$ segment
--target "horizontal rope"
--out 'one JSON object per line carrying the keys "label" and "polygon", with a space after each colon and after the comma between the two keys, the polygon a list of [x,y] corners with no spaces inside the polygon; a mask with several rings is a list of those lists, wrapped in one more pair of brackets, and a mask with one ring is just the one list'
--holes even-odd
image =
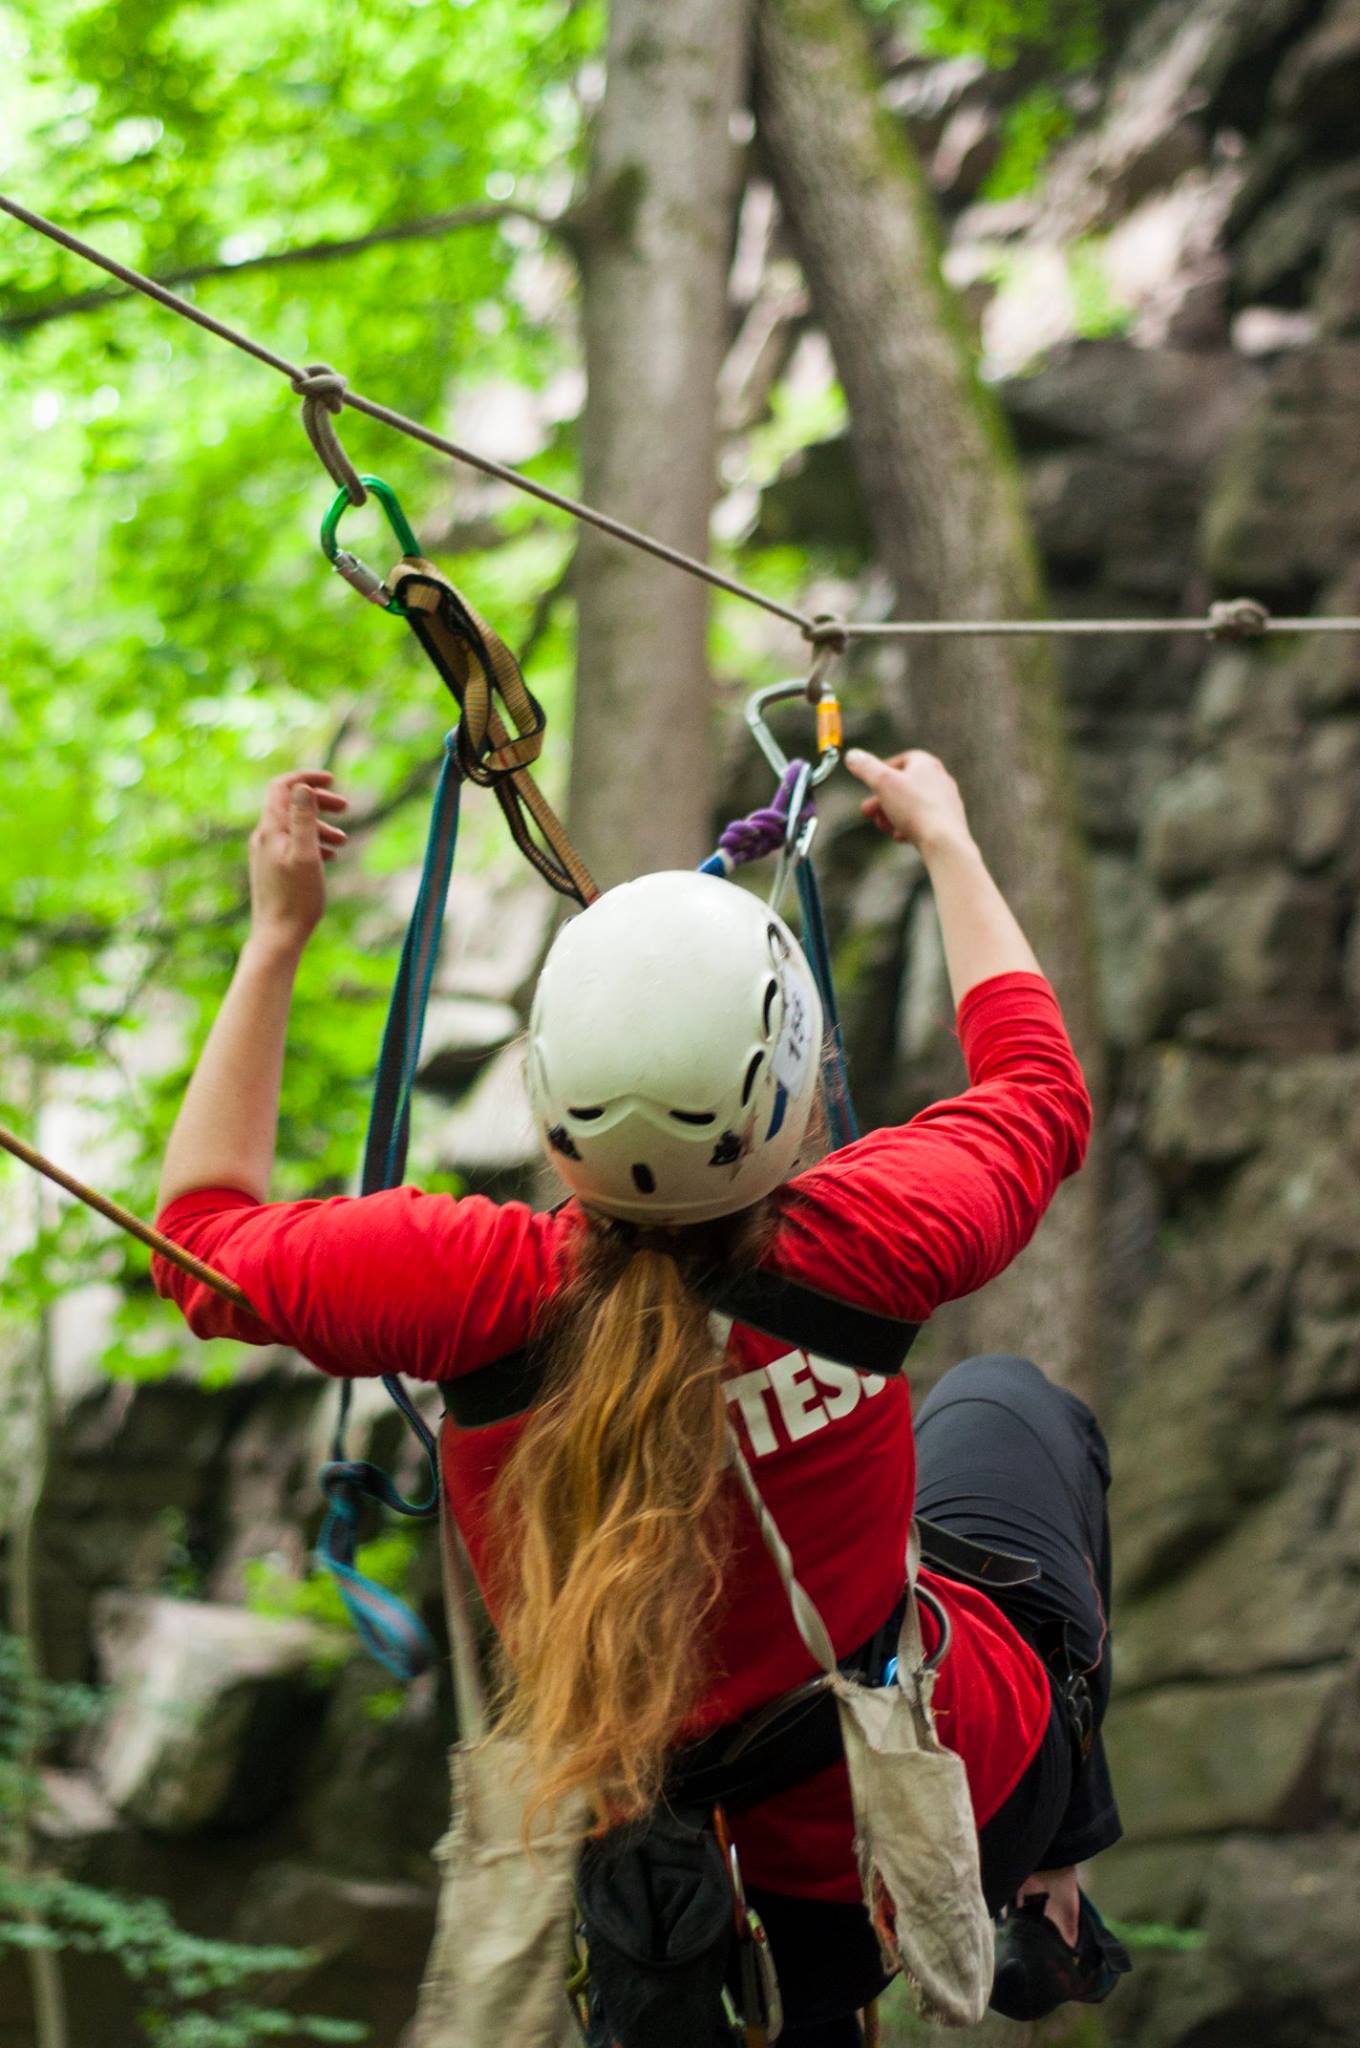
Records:
{"label": "horizontal rope", "polygon": [[[1121,635],[1203,633],[1219,639],[1247,639],[1266,634],[1360,632],[1360,616],[1273,617],[1253,599],[1236,599],[1214,607],[1203,617],[1145,619],[1100,619],[942,620],[859,622],[810,616],[608,514],[554,490],[345,386],[339,373],[327,371],[326,409],[350,408],[451,458],[525,493],[614,538],[794,625],[814,647],[839,646],[849,639]],[[0,192],[0,210],[147,297],[277,371],[297,390],[313,396],[315,371],[296,364]]]}
{"label": "horizontal rope", "polygon": [[[1248,631],[1232,631],[1211,615],[1148,619],[1046,619],[994,621],[933,621],[839,622],[838,629],[847,639],[883,639],[908,638],[1138,635],[1205,634],[1218,639],[1245,639],[1277,633],[1335,633],[1360,631],[1360,616],[1332,616],[1278,617],[1268,614],[1260,625]],[[818,628],[808,637],[818,639]]]}

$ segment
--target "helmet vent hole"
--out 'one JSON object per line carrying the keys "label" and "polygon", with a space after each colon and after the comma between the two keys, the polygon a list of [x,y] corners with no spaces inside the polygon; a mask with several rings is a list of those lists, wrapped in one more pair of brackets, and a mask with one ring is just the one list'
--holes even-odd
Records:
{"label": "helmet vent hole", "polygon": [[700,1126],[709,1126],[717,1120],[714,1112],[689,1112],[673,1110],[669,1113],[673,1120],[689,1125]]}
{"label": "helmet vent hole", "polygon": [[763,1005],[762,1032],[767,1041],[771,1035],[771,1028],[774,1004],[779,992],[779,982],[772,976],[765,989]]}
{"label": "helmet vent hole", "polygon": [[638,1191],[646,1196],[655,1192],[656,1186],[655,1176],[647,1165],[635,1162],[631,1170],[634,1183]]}
{"label": "helmet vent hole", "polygon": [[604,1113],[603,1106],[579,1107],[569,1106],[568,1114],[579,1121],[592,1121],[601,1117]]}
{"label": "helmet vent hole", "polygon": [[547,1143],[552,1149],[568,1159],[579,1161],[581,1156],[577,1147],[563,1125],[557,1124],[546,1129]]}
{"label": "helmet vent hole", "polygon": [[764,1053],[758,1050],[749,1062],[744,1079],[740,1102],[744,1108],[749,1102],[759,1071],[764,1059]]}

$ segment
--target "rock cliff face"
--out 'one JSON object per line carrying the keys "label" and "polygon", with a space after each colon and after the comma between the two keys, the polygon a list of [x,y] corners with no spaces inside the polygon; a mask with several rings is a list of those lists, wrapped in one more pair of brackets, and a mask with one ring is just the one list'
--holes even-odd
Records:
{"label": "rock cliff face", "polygon": [[[1323,2048],[1360,2039],[1360,1656],[1360,638],[1338,636],[1229,642],[1135,635],[1068,643],[1068,702],[1090,842],[1111,1054],[1104,1397],[1116,1458],[1118,1698],[1110,1727],[1128,1838],[1099,1868],[1098,1895],[1119,1916],[1201,1930],[1200,1949],[1147,1952],[1096,2031],[1143,2048]],[[1013,426],[1057,612],[1155,617],[1247,592],[1281,612],[1360,613],[1360,7],[1352,0],[1200,0],[1145,10],[1039,200],[986,205],[975,195],[997,145],[996,87],[965,66],[898,66],[889,97],[918,132],[951,226],[949,263],[976,306]],[[189,1924],[314,1946],[306,2006],[369,2019],[375,2048],[399,2040],[432,1916],[430,1846],[442,1825],[444,1704],[420,1687],[394,1715],[374,1713],[381,1678],[314,1650],[308,1623],[239,1617],[242,1560],[267,1554],[295,1566],[314,1532],[326,1387],[279,1359],[230,1387],[95,1388],[70,1405],[42,1532],[49,1658],[58,1676],[136,1674],[106,1730],[50,1773],[50,1840],[65,1866],[94,1880],[175,1895]],[[833,785],[823,834],[859,1089],[870,1114],[895,1116],[954,1081],[938,949],[909,865],[870,862]],[[529,1185],[511,1040],[548,914],[532,890],[506,903],[461,884],[460,948],[447,963],[426,1073],[428,1152],[502,1194]],[[830,443],[764,495],[765,528],[853,549],[863,529],[843,447]],[[79,2040],[131,2044],[107,1983],[76,1973]],[[865,736],[894,730],[894,675],[867,662],[847,698],[880,703]],[[0,2048],[29,2040],[23,1981],[0,1968]],[[757,799],[759,782],[733,747],[724,812]],[[395,1428],[375,1409],[361,1427],[377,1456],[398,1455]],[[413,1595],[437,1622],[434,1558],[420,1555]]]}
{"label": "rock cliff face", "polygon": [[[1120,961],[1108,1017],[1119,1056],[1110,1216],[1111,1412],[1117,1476],[1119,1698],[1109,1731],[1128,1837],[1099,1873],[1103,1897],[1125,1918],[1197,1925],[1208,1938],[1198,1953],[1150,1955],[1108,2014],[1110,2037],[1139,2043],[1354,2042],[1359,2008],[1360,1580],[1360,1114],[1356,955],[1360,836],[1360,639],[1321,636],[1230,647],[1125,642],[1105,675],[1073,656],[1073,687],[1107,958]],[[1253,34],[1275,36],[1268,64],[1237,39],[1198,113],[1203,148],[1179,182],[1211,164],[1228,123],[1244,135],[1246,172],[1220,232],[1214,283],[1222,320],[1209,320],[1201,281],[1194,349],[1102,342],[1018,388],[1020,433],[1062,381],[1089,375],[1098,391],[1090,442],[1029,458],[1039,530],[1054,564],[1055,603],[1095,594],[1180,607],[1247,590],[1278,610],[1355,613],[1360,595],[1360,336],[1356,309],[1359,10],[1341,6],[1255,10]],[[1246,11],[1221,10],[1227,34],[1241,38]],[[1053,415],[1071,424],[1081,409],[1056,398]]]}
{"label": "rock cliff face", "polygon": [[[1126,1919],[1194,1926],[1208,1939],[1195,1953],[1149,1953],[1104,2017],[1110,2039],[1143,2045],[1355,2042],[1360,2008],[1360,1660],[1360,1230],[1357,1225],[1360,944],[1360,639],[1353,635],[1220,644],[1138,638],[1070,644],[1069,697],[1091,844],[1116,1085],[1110,1105],[1107,1406],[1116,1461],[1118,1695],[1109,1732],[1127,1833],[1095,1878],[1101,1900]],[[1360,607],[1360,199],[1360,8],[1333,6],[1198,7],[1148,15],[1091,130],[1070,147],[1016,247],[1044,243],[1056,218],[1086,217],[1103,231],[1113,279],[1138,219],[1166,223],[1188,191],[1215,220],[1211,239],[1163,236],[1161,268],[1138,288],[1125,261],[1124,335],[1073,344],[1006,388],[1057,610],[1091,614],[1199,610],[1208,599],[1249,592],[1280,612],[1353,613]],[[983,318],[1001,335],[1008,316],[994,303]]]}

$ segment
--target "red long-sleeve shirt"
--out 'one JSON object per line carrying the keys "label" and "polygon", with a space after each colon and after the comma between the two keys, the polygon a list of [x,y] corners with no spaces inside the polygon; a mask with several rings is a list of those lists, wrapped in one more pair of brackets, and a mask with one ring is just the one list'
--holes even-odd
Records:
{"label": "red long-sleeve shirt", "polygon": [[[1090,1102],[1051,987],[1037,975],[1008,974],[975,987],[960,1006],[957,1023],[971,1085],[900,1127],[877,1130],[785,1184],[766,1264],[831,1296],[914,1323],[999,1273],[1028,1241],[1061,1180],[1080,1165],[1089,1131]],[[155,1261],[156,1286],[179,1304],[197,1335],[290,1344],[331,1374],[447,1379],[488,1365],[522,1347],[562,1277],[581,1214],[573,1203],[551,1213],[403,1188],[364,1197],[263,1205],[236,1190],[199,1189],[172,1202],[158,1220],[168,1235],[236,1280],[258,1311],[251,1317],[162,1260]],[[729,1339],[729,1401],[764,1496],[842,1656],[870,1637],[899,1597],[916,1480],[908,1383],[858,1374],[736,1324]],[[953,1641],[934,1694],[940,1736],[964,1758],[979,1827],[1000,1807],[1038,1748],[1050,1707],[1041,1662],[982,1592],[927,1574],[953,1620]],[[702,1734],[801,1682],[813,1670],[760,1537],[743,1504],[707,1660],[713,1676],[687,1735]],[[756,1885],[828,1899],[858,1899],[845,1768],[840,1764],[741,1817],[736,1828],[746,1878]],[[518,1418],[469,1432],[444,1427],[444,1481],[480,1580],[490,1578],[486,1510],[490,1488],[523,1423]]]}

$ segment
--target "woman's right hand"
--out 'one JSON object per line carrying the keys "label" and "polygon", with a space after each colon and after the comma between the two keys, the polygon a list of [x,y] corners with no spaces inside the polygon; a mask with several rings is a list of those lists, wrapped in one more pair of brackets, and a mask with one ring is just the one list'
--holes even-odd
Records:
{"label": "woman's right hand", "polygon": [[956,781],[938,758],[922,750],[907,750],[886,761],[862,749],[851,749],[845,756],[845,765],[872,793],[860,804],[863,815],[887,836],[915,846],[925,858],[945,848],[972,845],[964,804]]}

